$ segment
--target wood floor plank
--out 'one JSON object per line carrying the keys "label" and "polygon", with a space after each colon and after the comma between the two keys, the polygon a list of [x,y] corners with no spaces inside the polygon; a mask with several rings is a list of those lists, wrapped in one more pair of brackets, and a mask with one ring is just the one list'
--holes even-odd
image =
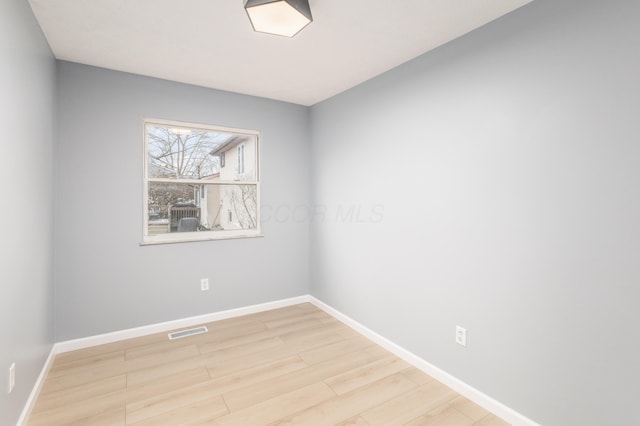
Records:
{"label": "wood floor plank", "polygon": [[258,340],[244,344],[233,346],[207,353],[207,357],[211,363],[220,363],[230,359],[235,359],[242,356],[254,354],[257,352],[261,352],[268,349],[284,347],[283,341],[278,337],[271,337],[266,339]]}
{"label": "wood floor plank", "polygon": [[84,369],[73,369],[62,375],[48,377],[42,389],[42,394],[56,393],[69,388],[90,384],[90,383],[107,379],[127,373],[124,367],[124,358],[119,362],[111,365]]}
{"label": "wood floor plank", "polygon": [[419,385],[423,385],[428,383],[434,380],[433,378],[420,370],[414,367],[410,367],[402,372],[405,376]]}
{"label": "wood floor plank", "polygon": [[312,385],[290,392],[262,402],[214,420],[211,425],[231,426],[262,426],[286,415],[293,410],[303,410],[318,404],[331,398],[335,395],[331,389],[323,383],[317,383]]}
{"label": "wood floor plank", "polygon": [[142,385],[146,383],[161,379],[167,376],[179,375],[187,371],[201,369],[206,370],[207,359],[203,359],[200,357],[194,357],[192,358],[184,359],[179,362],[168,363],[149,367],[131,371],[127,373],[127,378],[128,386]]}
{"label": "wood floor plank", "polygon": [[307,302],[303,303],[302,303],[295,305],[296,308],[304,312],[305,311],[314,311],[314,312],[319,310],[318,307],[311,303]]}
{"label": "wood floor plank", "polygon": [[299,340],[301,338],[305,338],[309,339],[314,334],[325,334],[331,332],[335,332],[341,327],[336,323],[327,324],[315,319],[279,327],[273,329],[282,340],[286,342]]}
{"label": "wood floor plank", "polygon": [[102,353],[89,357],[73,358],[55,362],[51,367],[48,374],[48,377],[54,377],[66,374],[71,370],[75,369],[90,368],[88,369],[120,363],[125,360],[125,351],[121,350],[117,351]]}
{"label": "wood floor plank", "polygon": [[357,417],[349,419],[343,422],[338,423],[334,426],[369,426],[367,422],[359,416],[357,416]]}
{"label": "wood floor plank", "polygon": [[208,337],[205,341],[198,343],[198,347],[201,353],[207,353],[239,345],[245,344],[272,337],[277,337],[277,333],[270,333],[262,322],[255,321],[245,327],[239,329],[231,328],[226,329],[219,333],[212,331],[213,335]]}
{"label": "wood floor plank", "polygon": [[29,426],[45,426],[58,425],[81,424],[92,424],[88,419],[99,418],[105,417],[110,418],[109,413],[118,412],[124,409],[123,402],[126,390],[120,390],[89,398],[62,406],[59,405],[55,408],[43,411],[38,411],[31,415],[29,422]]}
{"label": "wood floor plank", "polygon": [[200,407],[200,402],[204,400],[211,401],[216,400],[224,408],[224,412],[219,415],[227,414],[227,409],[221,396],[219,391],[215,387],[211,387],[208,382],[203,382],[198,384],[164,393],[150,398],[139,400],[126,406],[127,422],[129,424],[140,422],[145,422],[151,419],[157,419],[172,412],[174,418],[176,412],[184,412],[183,408],[188,407]]}
{"label": "wood floor plank", "polygon": [[457,395],[454,391],[437,381],[433,381],[419,387],[411,392],[404,393],[360,414],[360,416],[372,426],[385,426],[402,425],[420,416],[440,407],[446,407]]}
{"label": "wood floor plank", "polygon": [[495,415],[494,414],[490,414],[477,422],[473,423],[474,426],[509,426],[509,424]]}
{"label": "wood floor plank", "polygon": [[340,334],[344,337],[348,339],[360,337],[364,337],[361,334],[350,328],[346,326],[341,328],[340,328],[338,332]]}
{"label": "wood floor plank", "polygon": [[361,350],[370,347],[374,345],[371,341],[361,336],[342,340],[303,352],[299,354],[300,358],[310,365],[318,363],[333,358],[338,354],[345,354]]}
{"label": "wood floor plank", "polygon": [[388,356],[384,358],[354,369],[339,375],[330,378],[324,381],[338,394],[343,394],[383,378],[392,374],[400,372],[409,367],[407,363],[394,356]]}
{"label": "wood floor plank", "polygon": [[162,350],[154,353],[150,353],[125,360],[125,364],[124,367],[126,372],[136,371],[142,368],[146,368],[157,365],[159,366],[175,362],[180,362],[181,360],[194,358],[200,355],[197,345],[193,344],[188,345],[167,346]]}
{"label": "wood floor plank", "polygon": [[73,426],[77,425],[106,426],[122,426],[126,425],[125,412],[123,408],[118,408],[118,409],[98,414],[97,415],[84,418],[69,424]]}
{"label": "wood floor plank", "polygon": [[146,426],[170,426],[177,425],[186,426],[196,424],[200,424],[203,422],[210,422],[228,413],[226,406],[221,396],[217,396],[202,399],[186,404],[172,410],[162,412],[162,414],[137,422],[132,421],[127,413],[127,425]]}
{"label": "wood floor plank", "polygon": [[110,377],[92,382],[82,384],[74,387],[63,389],[58,392],[41,393],[38,399],[38,403],[34,408],[33,412],[38,412],[50,410],[63,406],[68,406],[68,405],[113,392],[119,390],[124,390],[126,387],[126,374]]}
{"label": "wood floor plank", "polygon": [[263,324],[268,328],[277,328],[293,324],[293,323],[301,321],[310,321],[314,320],[320,322],[324,322],[323,320],[334,319],[327,314],[321,311],[309,311],[301,314],[288,317],[279,318],[275,319],[271,319],[263,321]]}
{"label": "wood floor plank", "polygon": [[[333,398],[292,415],[280,419],[270,424],[274,426],[295,425],[323,425],[343,422],[394,397],[416,388],[415,383],[398,373],[391,376],[345,394]],[[368,424],[369,420],[361,416]]]}
{"label": "wood floor plank", "polygon": [[208,383],[210,378],[206,368],[201,367],[175,374],[162,377],[135,385],[128,385],[123,401],[123,405],[127,406],[138,404],[174,391],[179,390],[191,389],[200,384]]}
{"label": "wood floor plank", "polygon": [[452,400],[451,405],[453,408],[461,412],[467,416],[475,421],[479,421],[484,418],[490,413],[486,410],[468,399],[461,396],[458,396]]}
{"label": "wood floor plank", "polygon": [[405,424],[405,426],[470,426],[474,424],[474,420],[466,416],[462,413],[449,405],[441,410],[433,410]]}
{"label": "wood floor plank", "polygon": [[244,318],[251,319],[256,319],[262,321],[267,321],[302,316],[309,311],[304,310],[299,307],[301,305],[295,305],[271,310],[248,315]]}

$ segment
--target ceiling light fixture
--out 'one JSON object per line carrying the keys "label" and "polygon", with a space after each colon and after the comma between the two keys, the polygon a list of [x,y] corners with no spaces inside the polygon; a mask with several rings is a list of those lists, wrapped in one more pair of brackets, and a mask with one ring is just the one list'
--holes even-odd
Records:
{"label": "ceiling light fixture", "polygon": [[292,37],[309,24],[313,20],[308,0],[246,0],[244,6],[255,31],[289,37]]}

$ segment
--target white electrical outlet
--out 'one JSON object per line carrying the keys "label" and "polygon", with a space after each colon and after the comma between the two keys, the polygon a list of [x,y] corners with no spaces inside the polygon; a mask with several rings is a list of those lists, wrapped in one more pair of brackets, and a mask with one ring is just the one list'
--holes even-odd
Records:
{"label": "white electrical outlet", "polygon": [[201,281],[201,291],[208,291],[209,289],[209,282],[208,278],[202,278]]}
{"label": "white electrical outlet", "polygon": [[11,393],[15,387],[15,363],[14,364],[13,362],[9,368],[9,378],[8,389],[8,393]]}
{"label": "white electrical outlet", "polygon": [[456,331],[455,342],[464,347],[466,347],[467,341],[467,329],[460,326],[456,326]]}

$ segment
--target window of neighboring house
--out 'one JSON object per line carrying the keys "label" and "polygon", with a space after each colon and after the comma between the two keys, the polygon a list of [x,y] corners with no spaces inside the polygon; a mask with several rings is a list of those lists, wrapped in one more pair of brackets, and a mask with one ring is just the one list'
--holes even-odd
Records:
{"label": "window of neighboring house", "polygon": [[[259,133],[254,131],[224,128],[198,124],[149,119],[144,121],[144,157],[143,244],[152,244],[260,236],[259,210]],[[238,165],[237,170],[224,167],[225,158],[232,162],[234,154]]]}
{"label": "window of neighboring house", "polygon": [[244,173],[244,144],[242,144],[237,146],[237,164],[238,174],[240,175]]}

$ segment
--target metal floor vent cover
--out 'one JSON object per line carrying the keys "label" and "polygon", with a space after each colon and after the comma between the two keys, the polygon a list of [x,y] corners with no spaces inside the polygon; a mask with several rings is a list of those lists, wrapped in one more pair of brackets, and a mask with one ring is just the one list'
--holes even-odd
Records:
{"label": "metal floor vent cover", "polygon": [[200,334],[208,332],[208,330],[205,326],[201,326],[201,327],[194,328],[171,333],[168,334],[169,339],[172,340],[181,338],[193,335]]}

